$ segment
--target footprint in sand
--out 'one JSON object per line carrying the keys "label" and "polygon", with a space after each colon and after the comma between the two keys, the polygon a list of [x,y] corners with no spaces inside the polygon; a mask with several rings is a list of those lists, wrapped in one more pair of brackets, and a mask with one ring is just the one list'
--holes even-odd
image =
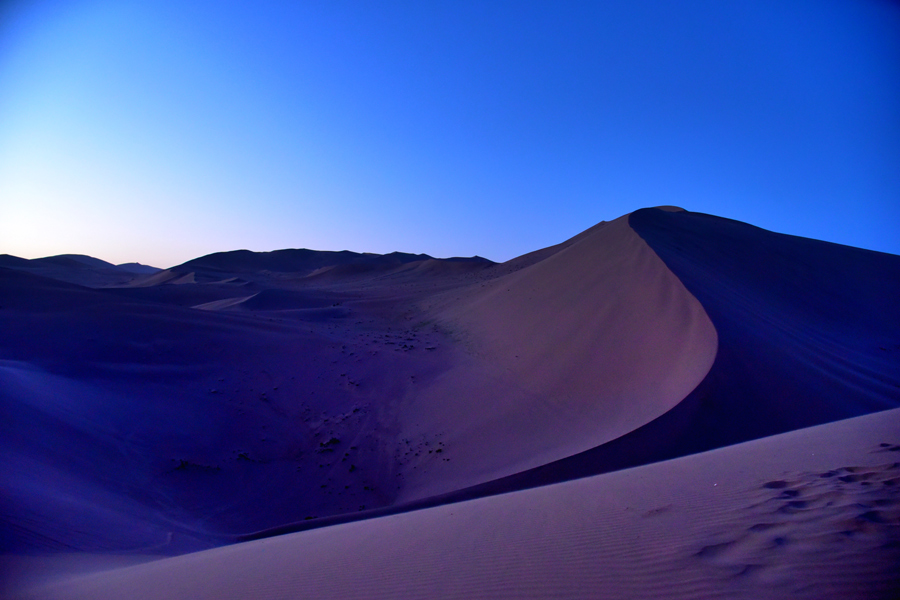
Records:
{"label": "footprint in sand", "polygon": [[[734,511],[732,521],[722,529],[710,532],[709,542],[695,550],[694,555],[719,571],[722,577],[735,581],[758,578],[791,586],[790,579],[780,579],[778,574],[813,565],[830,565],[838,569],[847,561],[864,561],[877,550],[893,549],[892,558],[900,565],[900,461],[873,466],[845,466],[822,472],[786,473],[784,478],[764,482],[748,495],[756,500],[742,510]],[[893,452],[896,444],[882,443],[873,452]]]}

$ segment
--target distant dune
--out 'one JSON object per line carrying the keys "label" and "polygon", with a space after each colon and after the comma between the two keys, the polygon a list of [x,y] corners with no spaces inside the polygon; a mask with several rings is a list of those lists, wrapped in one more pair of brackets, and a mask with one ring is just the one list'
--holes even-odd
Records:
{"label": "distant dune", "polygon": [[32,260],[0,255],[0,453],[3,457],[0,546],[5,598],[419,598],[454,597],[689,598],[881,598],[900,593],[900,257],[770,232],[718,217],[664,207],[642,210],[590,228],[571,239],[498,265],[480,257],[445,259],[399,252],[385,255],[303,250],[218,252],[166,270],[69,255]]}
{"label": "distant dune", "polygon": [[70,254],[28,260],[8,255],[0,255],[0,268],[9,268],[24,271],[38,275],[90,287],[102,287],[127,284],[133,282],[138,275],[146,275],[160,271],[156,268],[136,263],[116,265],[89,256]]}
{"label": "distant dune", "polygon": [[135,262],[125,263],[117,265],[118,269],[127,271],[138,274],[152,274],[162,270],[158,268]]}

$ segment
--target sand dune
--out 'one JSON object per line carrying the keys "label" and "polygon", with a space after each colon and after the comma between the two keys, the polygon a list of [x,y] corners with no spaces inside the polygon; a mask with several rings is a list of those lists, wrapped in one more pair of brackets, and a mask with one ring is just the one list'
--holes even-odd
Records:
{"label": "sand dune", "polygon": [[128,263],[123,263],[115,266],[119,269],[142,275],[152,274],[160,271],[161,269],[152,266],[146,265],[136,262],[132,262]]}
{"label": "sand dune", "polygon": [[138,278],[159,270],[152,267],[132,263],[125,265],[116,265],[89,256],[68,254],[29,260],[7,255],[0,255],[0,266],[72,283],[93,287],[99,287],[129,284]]}
{"label": "sand dune", "polygon": [[896,569],[900,556],[900,498],[896,495],[900,479],[900,409],[763,439],[698,455],[556,485],[236,545],[38,586],[9,597],[23,598],[281,598],[304,597],[327,598],[828,598],[892,597],[900,589]]}
{"label": "sand dune", "polygon": [[897,406],[900,395],[900,302],[900,257],[768,232],[745,224],[695,213],[666,213],[659,211],[639,211],[631,216],[629,222],[704,306],[720,335],[720,351],[709,377],[694,394],[717,394],[724,386],[737,401],[709,417],[721,433],[737,428],[750,438]]}
{"label": "sand dune", "polygon": [[745,224],[700,214],[647,209],[632,214],[628,220],[703,304],[719,335],[717,356],[706,378],[681,402],[660,417],[602,446],[485,485],[457,496],[461,497],[543,484],[681,456],[794,429],[895,407],[900,403],[900,345],[900,307],[892,300],[900,295],[900,259],[894,256],[768,232]]}
{"label": "sand dune", "polygon": [[[787,597],[791,592],[808,597],[876,597],[897,584],[886,565],[897,559],[897,411],[841,420],[900,406],[900,258],[768,232],[740,223],[668,207],[644,210],[593,227],[564,242],[503,263],[399,253],[381,255],[303,250],[219,253],[110,285],[108,263],[64,255],[44,263],[0,256],[0,485],[0,550],[9,586],[38,597],[458,597]],[[62,575],[66,569],[119,567],[123,552],[132,557],[182,556],[78,578]]]}
{"label": "sand dune", "polygon": [[569,456],[615,439],[668,411],[700,383],[716,355],[716,332],[699,304],[622,218],[591,229],[563,249],[521,270],[452,293],[428,313],[457,340],[467,352],[427,390],[419,389],[402,412],[409,435],[434,435],[443,431],[450,464],[434,465],[440,475],[404,473],[413,484],[405,490],[405,500],[435,494],[501,477]]}

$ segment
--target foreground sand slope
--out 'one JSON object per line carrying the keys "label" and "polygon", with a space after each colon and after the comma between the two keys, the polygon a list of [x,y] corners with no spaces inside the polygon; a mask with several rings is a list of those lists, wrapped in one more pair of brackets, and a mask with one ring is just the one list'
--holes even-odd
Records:
{"label": "foreground sand slope", "polygon": [[900,590],[900,495],[900,409],[779,435],[684,458],[545,487],[241,544],[76,578],[11,594],[11,598],[93,599],[98,598],[160,599],[299,598],[586,598],[893,598]]}

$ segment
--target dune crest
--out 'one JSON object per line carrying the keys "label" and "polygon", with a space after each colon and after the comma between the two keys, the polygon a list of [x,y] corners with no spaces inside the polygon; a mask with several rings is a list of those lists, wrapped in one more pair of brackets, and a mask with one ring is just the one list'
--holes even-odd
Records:
{"label": "dune crest", "polygon": [[406,473],[409,482],[405,498],[445,492],[461,485],[501,477],[580,452],[630,432],[669,410],[695,388],[709,371],[716,354],[717,334],[702,307],[623,218],[588,229],[550,255],[520,270],[448,294],[429,312],[467,351],[428,390],[419,390],[402,412],[413,436],[443,431],[455,466],[442,468],[436,481],[425,483],[425,474]]}

